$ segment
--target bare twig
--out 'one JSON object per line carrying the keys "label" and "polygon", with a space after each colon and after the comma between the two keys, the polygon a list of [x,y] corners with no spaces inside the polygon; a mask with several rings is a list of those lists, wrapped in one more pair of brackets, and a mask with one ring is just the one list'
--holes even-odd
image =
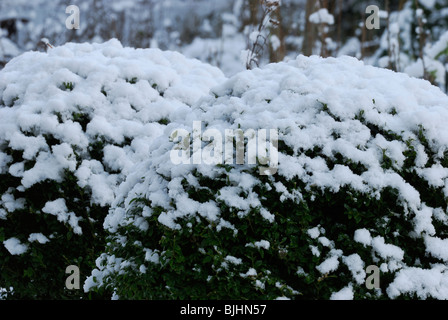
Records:
{"label": "bare twig", "polygon": [[48,39],[46,38],[42,38],[40,41],[46,45],[47,47],[52,49],[53,48],[54,48],[50,43]]}
{"label": "bare twig", "polygon": [[419,10],[423,10],[419,8],[418,0],[414,0],[416,11],[416,15],[419,28],[418,36],[419,38],[419,56],[422,61],[423,71],[423,79],[428,80],[429,80],[429,75],[427,70],[426,67],[424,56],[424,48],[426,40],[424,28],[424,25],[422,17],[419,13],[418,15]]}
{"label": "bare twig", "polygon": [[365,23],[366,19],[365,17],[365,13],[366,12],[362,11],[362,17],[363,25],[361,29],[361,60],[364,59],[365,55],[365,50],[366,36],[366,32],[367,34]]}
{"label": "bare twig", "polygon": [[262,34],[263,30],[265,30],[269,22],[270,23],[277,26],[277,22],[274,20],[269,18],[272,12],[276,10],[281,3],[277,0],[261,0],[261,4],[263,8],[262,12],[262,16],[256,31],[257,35],[255,40],[252,45],[250,50],[249,50],[246,62],[246,69],[252,69],[252,65],[254,64],[259,68],[258,59],[262,53],[267,41],[267,37]]}
{"label": "bare twig", "polygon": [[[340,49],[341,45],[342,37],[342,27],[343,9],[343,0],[339,0],[338,5],[338,11],[339,9],[338,18],[337,37],[337,47],[336,52],[338,53]],[[365,21],[364,19],[363,21]]]}
{"label": "bare twig", "polygon": [[387,17],[386,22],[387,20],[387,34],[388,52],[388,67],[389,69],[393,69],[392,64],[392,56],[391,39],[390,32],[391,34],[390,25],[390,11],[389,0],[386,0],[386,5]]}
{"label": "bare twig", "polygon": [[[327,38],[327,34],[326,30],[327,24],[322,22],[321,22],[319,27],[321,40],[321,55],[322,57],[326,57],[328,53],[326,40]],[[326,0],[320,0],[320,7],[328,10],[328,4]]]}

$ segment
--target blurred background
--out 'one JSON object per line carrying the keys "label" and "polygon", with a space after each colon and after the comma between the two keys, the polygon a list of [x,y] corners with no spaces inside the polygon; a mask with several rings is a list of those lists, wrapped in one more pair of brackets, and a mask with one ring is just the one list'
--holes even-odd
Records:
{"label": "blurred background", "polygon": [[[300,54],[309,55],[315,54],[325,57],[347,55],[354,56],[368,64],[401,72],[427,80],[447,92],[446,78],[448,67],[448,0],[268,0],[54,0],[0,0],[0,69],[12,58],[26,51],[32,50],[45,51],[48,47],[40,40],[45,37],[52,45],[57,46],[69,42],[102,42],[116,37],[125,46],[178,51],[191,58],[196,58],[221,68],[226,75],[230,76],[244,69],[295,58]],[[66,13],[67,5],[77,5],[80,10],[80,29],[67,29],[65,23],[70,14]],[[370,14],[365,11],[370,4],[380,8],[380,28],[370,30],[364,25]]]}

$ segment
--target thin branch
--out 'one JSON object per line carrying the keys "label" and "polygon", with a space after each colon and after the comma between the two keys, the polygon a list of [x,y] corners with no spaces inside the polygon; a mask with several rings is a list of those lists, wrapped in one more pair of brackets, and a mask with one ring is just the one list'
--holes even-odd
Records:
{"label": "thin branch", "polygon": [[390,27],[390,11],[389,0],[386,0],[386,5],[387,17],[386,22],[387,20],[387,34],[388,52],[388,67],[389,69],[393,69],[392,66],[392,55],[391,46]]}
{"label": "thin branch", "polygon": [[258,59],[256,58],[260,57],[266,44],[267,40],[267,36],[262,35],[262,33],[267,27],[268,23],[274,23],[273,19],[269,19],[270,14],[277,9],[280,4],[279,1],[273,1],[261,0],[261,4],[263,8],[262,15],[260,22],[257,28],[258,33],[256,38],[249,52],[248,51],[248,56],[246,62],[246,69],[251,69],[253,63],[259,68]]}
{"label": "thin branch", "polygon": [[418,34],[419,40],[419,56],[422,61],[423,71],[423,77],[425,80],[429,80],[429,75],[427,71],[424,56],[424,50],[425,42],[424,27],[422,17],[417,12],[422,9],[419,8],[418,1],[414,0],[416,11],[417,20],[419,28],[419,36]]}

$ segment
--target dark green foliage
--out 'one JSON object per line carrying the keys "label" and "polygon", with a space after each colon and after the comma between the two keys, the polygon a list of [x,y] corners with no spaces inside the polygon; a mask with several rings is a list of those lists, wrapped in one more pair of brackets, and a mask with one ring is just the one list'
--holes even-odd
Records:
{"label": "dark green foliage", "polygon": [[74,88],[74,84],[71,82],[63,82],[61,88],[60,86],[61,90],[68,91],[72,91]]}
{"label": "dark green foliage", "polygon": [[[254,190],[262,201],[262,207],[275,215],[275,222],[270,222],[261,216],[257,208],[244,217],[239,216],[237,211],[217,199],[221,189],[231,184],[224,169],[221,176],[211,179],[194,172],[200,183],[200,188],[190,186],[185,179],[183,185],[190,198],[203,204],[213,198],[220,206],[220,217],[234,226],[238,231],[228,228],[219,229],[216,222],[210,221],[199,215],[176,219],[182,229],[174,230],[166,227],[158,221],[158,215],[166,210],[160,207],[151,207],[151,203],[143,198],[136,198],[128,215],[141,216],[142,209],[146,206],[153,208],[153,215],[144,219],[148,224],[148,230],[143,232],[132,224],[122,227],[117,233],[128,237],[126,245],[112,244],[110,248],[116,256],[131,261],[136,266],[145,265],[146,272],[142,273],[130,266],[125,273],[114,276],[112,282],[105,282],[114,286],[121,299],[273,299],[282,295],[296,299],[329,299],[332,293],[340,290],[352,280],[350,270],[341,262],[337,272],[323,275],[315,268],[324,261],[330,249],[319,242],[310,238],[306,231],[318,225],[325,229],[324,236],[334,241],[334,247],[342,249],[345,257],[357,253],[367,265],[379,263],[373,259],[372,250],[352,240],[356,229],[367,228],[373,236],[383,236],[386,242],[405,249],[404,261],[411,266],[417,257],[424,268],[437,260],[426,255],[423,240],[410,237],[407,231],[413,229],[411,219],[404,217],[397,190],[390,188],[382,189],[379,199],[344,186],[337,192],[317,189],[305,190],[305,184],[298,179],[287,180],[279,176],[262,178]],[[409,171],[405,176],[407,181],[417,188],[427,203],[436,206],[446,204],[442,191],[431,188],[413,172]],[[303,201],[281,200],[282,193],[274,191],[273,184],[280,181],[289,192],[298,191],[303,195]],[[374,292],[363,285],[356,285],[355,299],[370,299],[375,297]],[[159,263],[146,262],[144,248],[150,248],[161,254]],[[257,271],[256,279],[263,283],[262,287],[255,286],[255,277],[241,277],[250,267]],[[393,279],[393,274],[386,273],[381,276],[381,287],[384,291]],[[268,241],[270,245],[268,249],[246,246],[262,239]],[[235,265],[225,260],[227,256],[242,258],[242,264]],[[412,164],[412,148],[407,154],[407,166],[402,171],[408,170]],[[316,246],[322,254],[318,257],[311,253],[309,245]],[[345,159],[339,155],[333,163],[351,163],[350,159]],[[319,156],[319,150],[307,151],[310,156]],[[297,274],[299,266],[306,274]],[[383,164],[391,169],[388,159]],[[257,170],[250,172],[255,175]]]}
{"label": "dark green foliage", "polygon": [[[90,204],[90,193],[77,185],[77,180],[68,169],[64,175],[63,181],[59,182],[47,180],[21,192],[14,190],[13,195],[17,198],[27,199],[24,208],[8,214],[8,220],[0,220],[0,243],[11,237],[16,237],[25,244],[30,233],[42,233],[50,238],[49,243],[32,242],[28,244],[29,248],[23,255],[11,255],[4,246],[0,246],[0,286],[4,288],[14,287],[13,294],[5,296],[9,299],[65,299],[96,298],[95,294],[86,294],[81,290],[69,290],[65,288],[65,280],[69,275],[64,273],[68,265],[78,265],[81,271],[82,282],[94,265],[94,261],[104,247],[104,233],[101,227],[102,221],[107,212],[107,208]],[[65,198],[68,209],[83,219],[79,225],[83,231],[83,235],[75,234],[70,226],[57,220],[56,216],[41,213],[41,209],[47,201],[51,201],[61,197]],[[2,194],[9,188],[19,185],[21,181],[8,175],[0,176],[1,186],[0,190]]]}
{"label": "dark green foliage", "polygon": [[[81,276],[80,282],[81,286],[95,264],[95,259],[103,252],[105,243],[105,232],[102,227],[103,221],[108,212],[109,206],[101,206],[93,203],[91,198],[92,192],[89,187],[81,188],[78,184],[78,180],[72,171],[67,169],[60,173],[61,180],[45,180],[35,184],[28,188],[21,188],[21,178],[15,177],[8,173],[0,174],[0,195],[9,194],[16,199],[23,199],[23,208],[7,213],[7,220],[0,219],[0,243],[10,238],[15,237],[28,246],[28,250],[22,255],[11,255],[4,246],[0,244],[0,288],[8,288],[12,287],[14,291],[4,295],[5,299],[78,299],[111,297],[109,292],[106,296],[92,293],[86,293],[82,290],[68,290],[65,286],[65,280],[69,275],[65,273],[66,267],[70,265],[76,265],[80,268]],[[63,198],[69,211],[74,213],[80,220],[79,225],[82,230],[82,234],[77,234],[69,224],[59,221],[55,215],[43,213],[42,209],[47,202]],[[102,136],[92,140],[87,153],[82,151],[76,146],[72,146],[78,167],[84,159],[95,159],[101,162],[103,157],[103,151],[106,141]],[[24,160],[23,155],[23,150],[16,150],[5,144],[0,149],[12,158],[10,165],[23,162],[25,171],[32,169],[36,163],[36,159]],[[84,109],[80,108],[78,112],[74,112],[66,118],[60,113],[56,114],[59,123],[69,120],[79,123],[85,133],[91,118]],[[51,133],[40,132],[49,148],[60,145],[62,141]],[[28,238],[31,233],[41,233],[50,239],[48,243],[42,244],[36,241],[29,243]],[[40,133],[36,128],[36,132],[21,132],[27,136],[36,136]],[[65,89],[73,90],[73,85],[64,83]],[[129,139],[123,143],[130,144]]]}
{"label": "dark green foliage", "polygon": [[130,79],[126,79],[126,83],[127,82],[131,84],[133,84],[137,83],[138,79],[139,78],[134,77]]}

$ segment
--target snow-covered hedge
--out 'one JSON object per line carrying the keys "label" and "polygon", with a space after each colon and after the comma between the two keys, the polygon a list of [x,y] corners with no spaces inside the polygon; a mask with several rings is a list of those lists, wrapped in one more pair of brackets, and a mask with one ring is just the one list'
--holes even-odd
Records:
{"label": "snow-covered hedge", "polygon": [[[241,73],[213,89],[214,97],[204,99],[184,118],[170,123],[156,141],[151,158],[140,164],[120,187],[104,226],[109,233],[107,250],[95,261],[97,265],[83,287],[88,292],[101,292],[105,287],[114,290],[114,296],[124,299],[199,298],[273,299],[278,298],[319,299],[343,299],[448,298],[448,218],[446,213],[448,192],[448,97],[428,82],[390,71],[367,66],[352,57],[324,58],[300,56],[295,60]],[[194,130],[194,120],[202,123],[202,132],[214,129],[216,142],[220,143],[216,130],[224,137],[226,129],[246,132],[273,129],[278,131],[278,144],[273,139],[268,159],[275,165],[273,146],[278,145],[278,165],[273,175],[260,175],[260,166],[266,159],[258,158],[259,164],[228,162],[210,166],[205,160],[181,164],[174,164],[172,151],[185,152],[194,147],[199,130]],[[365,284],[368,274],[365,269],[372,264],[380,269],[380,289],[368,289]],[[196,151],[210,152],[208,137]],[[249,134],[245,141],[246,151],[250,138]]]}
{"label": "snow-covered hedge", "polygon": [[102,44],[69,44],[51,49],[48,53],[28,52],[10,61],[0,74],[0,287],[7,291],[12,287],[14,298],[59,298],[81,293],[64,291],[67,265],[79,265],[82,274],[89,274],[94,265],[94,260],[103,250],[105,244],[103,222],[118,186],[131,171],[133,165],[149,158],[151,141],[162,133],[165,126],[172,121],[178,120],[190,113],[190,106],[224,78],[220,70],[195,60],[187,59],[177,52],[163,52],[157,49],[141,49],[123,48],[116,39]]}

